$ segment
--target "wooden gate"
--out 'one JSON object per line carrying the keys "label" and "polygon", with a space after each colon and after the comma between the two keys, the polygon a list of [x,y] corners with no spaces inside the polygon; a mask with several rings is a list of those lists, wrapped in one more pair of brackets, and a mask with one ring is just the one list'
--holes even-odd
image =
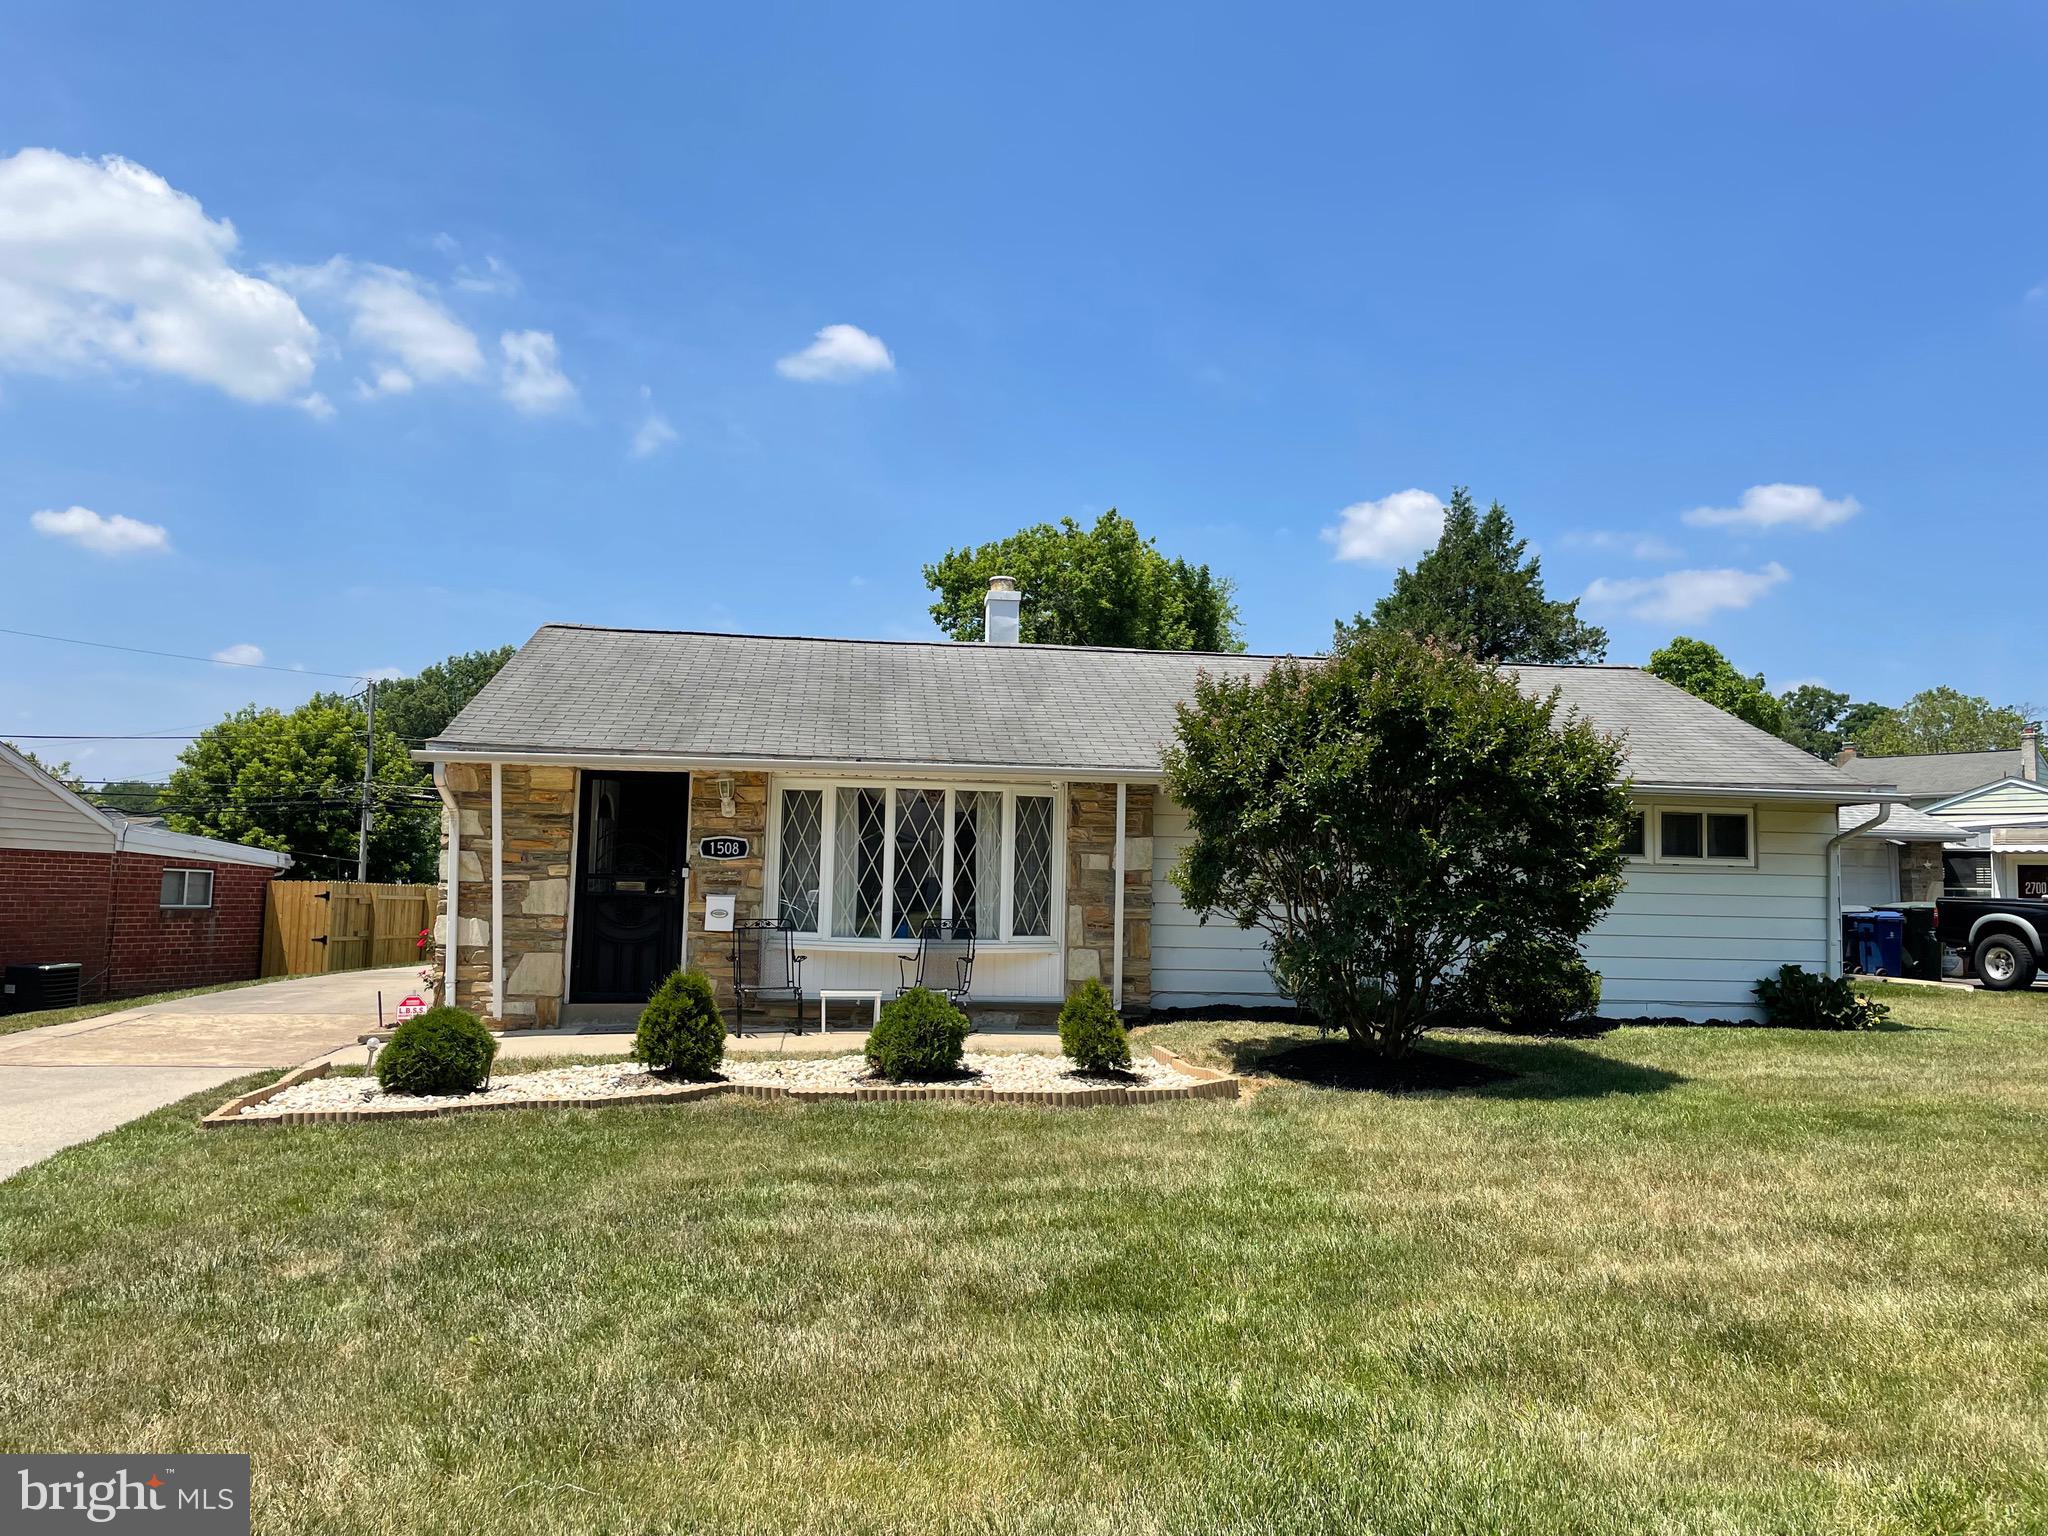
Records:
{"label": "wooden gate", "polygon": [[406,964],[424,958],[416,943],[420,931],[432,925],[436,888],[430,885],[272,880],[267,887],[262,973],[265,977],[327,973]]}

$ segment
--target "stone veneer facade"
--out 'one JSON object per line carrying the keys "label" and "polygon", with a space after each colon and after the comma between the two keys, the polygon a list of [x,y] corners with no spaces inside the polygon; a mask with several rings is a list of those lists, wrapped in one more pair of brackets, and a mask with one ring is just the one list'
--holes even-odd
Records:
{"label": "stone veneer facade", "polygon": [[[491,767],[477,764],[448,764],[443,773],[459,817],[459,910],[453,936],[457,1005],[510,1028],[558,1026],[565,974],[577,774],[573,768],[502,766],[506,998],[491,998]],[[436,927],[441,963],[447,965],[449,935],[445,840]]]}
{"label": "stone veneer facade", "polygon": [[1904,902],[1927,902],[1936,900],[1943,894],[1945,879],[1943,859],[1943,845],[1931,842],[1909,842],[1901,845],[1899,859],[1900,900]]}
{"label": "stone veneer facade", "polygon": [[[1115,783],[1077,783],[1068,785],[1066,909],[1066,990],[1070,996],[1085,980],[1098,979],[1107,987],[1114,981],[1114,868],[1117,792]],[[1133,784],[1127,788],[1125,814],[1125,941],[1122,1003],[1125,1012],[1142,1012],[1150,1007],[1151,981],[1150,949],[1154,788]]]}
{"label": "stone veneer facade", "polygon": [[[733,937],[727,933],[707,933],[703,926],[706,895],[734,894],[736,922],[763,917],[765,854],[769,791],[768,778],[762,774],[706,772],[692,776],[690,824],[691,871],[687,902],[686,955],[691,966],[702,969],[712,982],[721,1010],[734,1007],[732,963]],[[695,856],[698,839],[722,835],[748,838],[750,854],[741,861],[710,861]],[[718,791],[719,778],[732,780],[734,815],[725,816]]]}
{"label": "stone veneer facade", "polygon": [[[506,1027],[555,1027],[561,1023],[573,879],[573,834],[578,775],[574,768],[503,766],[506,995],[501,1008],[491,996],[491,770],[487,764],[449,764],[443,772],[459,818],[459,911],[450,934],[445,838],[435,938],[441,964],[447,966],[452,937],[457,1005]],[[732,1006],[732,939],[703,929],[706,896],[734,894],[737,921],[763,916],[770,785],[764,773],[691,774],[690,842],[727,833],[749,840],[747,859],[715,862],[692,857],[687,903],[687,958],[710,977],[722,1007]],[[1114,876],[1116,787],[1113,782],[1068,785],[1066,841],[1066,992],[1092,977],[1111,985],[1114,968]],[[1132,784],[1126,796],[1124,1011],[1140,1013],[1150,1006],[1154,788]],[[732,780],[733,813],[723,812],[719,779]]]}

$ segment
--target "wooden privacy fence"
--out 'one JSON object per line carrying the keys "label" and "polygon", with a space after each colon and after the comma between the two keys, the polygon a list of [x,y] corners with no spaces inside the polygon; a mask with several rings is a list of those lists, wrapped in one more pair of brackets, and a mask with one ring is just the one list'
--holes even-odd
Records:
{"label": "wooden privacy fence", "polygon": [[417,946],[418,934],[432,925],[436,888],[430,885],[272,880],[267,888],[262,960],[262,976],[318,974],[406,964],[425,958]]}

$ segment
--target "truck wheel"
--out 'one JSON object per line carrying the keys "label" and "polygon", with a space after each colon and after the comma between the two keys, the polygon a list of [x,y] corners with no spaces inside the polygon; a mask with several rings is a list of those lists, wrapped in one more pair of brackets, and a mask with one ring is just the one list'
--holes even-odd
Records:
{"label": "truck wheel", "polygon": [[2034,957],[2024,941],[2006,934],[1992,934],[1978,944],[1973,957],[1973,969],[1985,988],[1991,990],[2017,990],[2031,987],[2038,970]]}

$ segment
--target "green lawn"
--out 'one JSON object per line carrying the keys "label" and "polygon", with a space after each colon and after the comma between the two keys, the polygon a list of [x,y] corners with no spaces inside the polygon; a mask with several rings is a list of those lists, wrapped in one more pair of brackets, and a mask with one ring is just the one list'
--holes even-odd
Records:
{"label": "green lawn", "polygon": [[0,1035],[46,1026],[69,1023],[156,1003],[258,985],[281,978],[256,978],[88,1004],[62,1009],[41,1010],[11,1015],[0,1015]]}
{"label": "green lawn", "polygon": [[[1569,1043],[1458,1035],[1442,1046],[1520,1074],[1479,1091],[1396,1098],[1270,1082],[1247,1101],[1066,1112],[921,1105],[803,1107],[743,1102],[201,1134],[189,1102],[0,1184],[0,1449],[251,1450],[259,1532],[1464,1532],[2040,1531],[2048,1501],[2048,997],[1895,990],[1898,1030],[1859,1036],[1642,1028]],[[1254,1025],[1171,1025],[1158,1038],[1218,1060],[1281,1031]]]}

